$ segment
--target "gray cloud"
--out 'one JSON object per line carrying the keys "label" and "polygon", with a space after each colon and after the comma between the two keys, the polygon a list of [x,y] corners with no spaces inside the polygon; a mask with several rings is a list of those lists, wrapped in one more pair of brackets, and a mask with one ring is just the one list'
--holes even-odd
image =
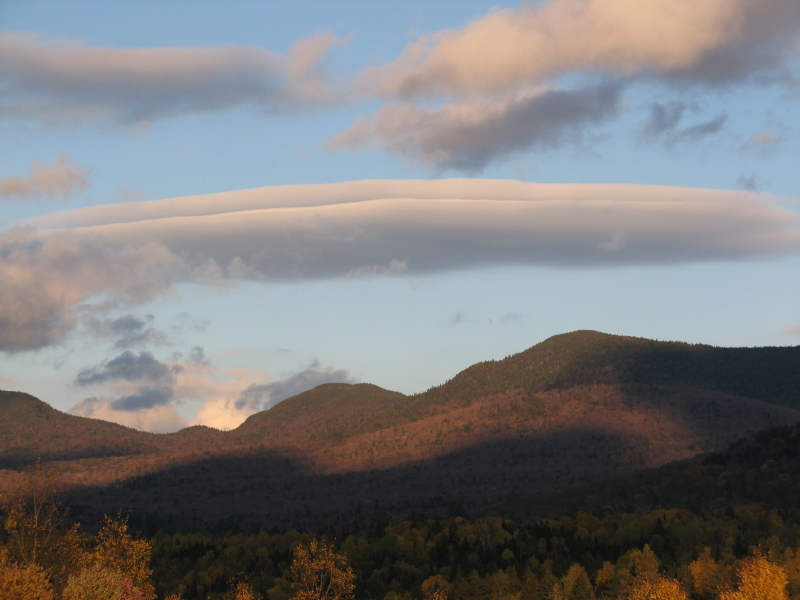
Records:
{"label": "gray cloud", "polygon": [[59,156],[51,165],[35,160],[31,165],[31,174],[25,178],[10,176],[0,179],[0,199],[10,199],[15,197],[26,199],[49,196],[64,199],[71,197],[78,190],[89,188],[88,176],[91,169],[81,167],[69,161],[66,153]]}
{"label": "gray cloud", "polygon": [[512,153],[535,148],[556,148],[568,141],[578,140],[585,128],[597,125],[617,115],[620,108],[621,85],[615,83],[605,83],[576,90],[547,90],[524,94],[509,100],[495,100],[447,105],[438,110],[423,109],[405,105],[390,105],[383,108],[372,118],[362,118],[352,127],[332,140],[327,147],[329,151],[375,145],[386,151],[403,155],[441,171],[451,168],[472,173],[479,171],[491,162]]}
{"label": "gray cloud", "polygon": [[120,397],[110,401],[110,407],[115,410],[134,411],[151,408],[158,406],[169,404],[173,396],[173,390],[168,387],[153,387],[143,386],[138,388],[136,393]]}
{"label": "gray cloud", "polygon": [[650,114],[643,127],[642,140],[650,142],[660,142],[668,146],[683,142],[696,142],[706,137],[720,132],[727,120],[727,116],[721,115],[704,122],[681,128],[679,126],[687,108],[686,104],[675,102],[665,104],[655,103],[650,106]]}
{"label": "gray cloud", "polygon": [[189,361],[202,366],[207,366],[210,364],[206,356],[203,348],[198,346],[194,346],[191,350],[189,357]]}
{"label": "gray cloud", "polygon": [[146,124],[159,119],[199,112],[217,112],[243,106],[251,107],[265,113],[293,111],[341,100],[341,96],[330,89],[321,61],[327,51],[342,40],[329,32],[299,39],[285,56],[259,48],[229,45],[213,48],[181,47],[153,48],[123,48],[89,47],[77,41],[44,41],[30,34],[13,32],[0,35],[0,80],[5,97],[0,106],[0,116],[8,118],[29,118],[50,123],[96,120],[116,122],[122,124]]}
{"label": "gray cloud", "polygon": [[650,110],[650,114],[643,128],[643,138],[650,140],[654,140],[666,134],[671,134],[676,130],[681,119],[687,107],[684,103],[674,102],[664,104],[656,102],[651,105]]}
{"label": "gray cloud", "polygon": [[269,409],[284,400],[314,388],[325,383],[355,383],[347,370],[335,370],[331,367],[322,367],[317,361],[308,368],[298,372],[282,380],[260,385],[254,384],[246,388],[240,395],[235,403],[235,409],[240,410],[245,409],[257,411]]}
{"label": "gray cloud", "polygon": [[739,186],[741,188],[748,191],[758,191],[759,186],[758,183],[758,175],[754,173],[749,176],[741,176],[737,179],[737,183]]}
{"label": "gray cloud", "polygon": [[174,379],[174,374],[181,369],[177,364],[171,367],[156,359],[150,352],[141,352],[137,354],[130,351],[126,351],[112,359],[104,361],[98,365],[80,370],[75,380],[75,385],[84,386],[118,380],[135,381],[148,380],[154,382],[171,383]]}
{"label": "gray cloud", "polygon": [[84,327],[95,336],[104,337],[115,337],[114,348],[122,350],[137,346],[141,347],[149,345],[166,345],[170,343],[167,334],[151,326],[155,319],[151,314],[140,317],[133,314],[129,314],[114,318],[105,318],[101,319],[90,315],[84,319]]}
{"label": "gray cloud", "polygon": [[467,320],[466,316],[460,311],[458,311],[452,315],[449,320],[450,325],[457,325],[466,322]]}

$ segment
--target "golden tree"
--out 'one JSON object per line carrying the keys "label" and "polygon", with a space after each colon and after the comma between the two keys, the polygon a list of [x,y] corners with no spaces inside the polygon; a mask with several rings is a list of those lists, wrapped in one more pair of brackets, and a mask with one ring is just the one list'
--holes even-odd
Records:
{"label": "golden tree", "polygon": [[232,586],[232,587],[224,596],[225,600],[257,600],[251,588],[244,582],[241,581]]}
{"label": "golden tree", "polygon": [[346,557],[335,552],[327,542],[314,537],[306,544],[299,544],[294,548],[293,559],[290,571],[293,585],[296,590],[295,600],[349,600],[353,598],[355,574],[347,564]]}
{"label": "golden tree", "polygon": [[19,562],[27,566],[35,564],[42,565],[52,561],[59,529],[67,515],[58,502],[58,489],[55,472],[45,470],[41,459],[37,459],[33,472],[29,474],[25,485],[19,487],[8,497],[3,497],[1,507],[5,515],[5,528],[9,536],[8,548]]}
{"label": "golden tree", "polygon": [[69,574],[79,569],[83,552],[78,526],[65,530],[64,525],[68,512],[60,503],[56,472],[45,469],[41,459],[37,459],[24,484],[18,487],[9,495],[0,497],[0,511],[4,513],[4,526],[8,535],[7,549],[10,557],[26,568],[36,566],[58,587],[64,583]]}
{"label": "golden tree", "polygon": [[448,582],[440,575],[437,574],[426,579],[421,585],[421,592],[422,590],[424,600],[447,600],[448,596],[449,586]]}
{"label": "golden tree", "polygon": [[781,566],[769,561],[760,554],[744,559],[738,573],[739,585],[736,591],[726,591],[720,594],[720,600],[785,600],[789,597],[786,589],[789,580],[786,570]]}
{"label": "golden tree", "polygon": [[677,580],[659,577],[658,579],[645,580],[636,585],[628,596],[629,600],[689,600],[689,596]]}
{"label": "golden tree", "polygon": [[0,597],[4,600],[54,600],[55,596],[53,589],[44,570],[37,564],[23,565],[13,559],[6,548],[0,546]]}
{"label": "golden tree", "polygon": [[[127,520],[118,515],[116,519],[106,516],[101,530],[98,534],[98,544],[90,560],[93,566],[120,574],[124,580],[130,580],[130,584],[141,592],[142,600],[152,600],[156,598],[153,584],[151,580],[152,572],[150,567],[151,545],[147,540],[134,540],[128,531]],[[136,594],[134,590],[128,594]]]}

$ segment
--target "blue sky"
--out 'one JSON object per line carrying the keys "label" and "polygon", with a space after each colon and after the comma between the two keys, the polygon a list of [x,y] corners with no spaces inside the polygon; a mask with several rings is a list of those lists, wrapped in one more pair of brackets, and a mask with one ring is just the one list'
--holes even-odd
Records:
{"label": "blue sky", "polygon": [[636,7],[614,0],[551,0],[535,3],[340,3],[33,2],[0,6],[0,359],[0,387],[30,392],[60,409],[154,431],[167,431],[198,422],[226,429],[291,394],[325,381],[363,381],[411,394],[442,382],[476,361],[505,357],[559,333],[580,329],[725,346],[797,345],[800,338],[800,8],[794,0],[710,0],[704,3],[657,0]]}

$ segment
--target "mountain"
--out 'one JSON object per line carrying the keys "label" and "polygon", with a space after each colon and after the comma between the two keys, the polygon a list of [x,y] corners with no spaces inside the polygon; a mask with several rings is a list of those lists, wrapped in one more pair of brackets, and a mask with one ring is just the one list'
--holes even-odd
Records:
{"label": "mountain", "polygon": [[[442,385],[411,397],[367,384],[325,384],[254,415],[230,432],[195,427],[172,434],[148,434],[107,423],[66,415],[27,395],[0,391],[0,466],[13,470],[40,454],[54,462],[74,503],[88,511],[115,511],[122,507],[172,518],[211,521],[233,518],[263,525],[354,522],[393,512],[428,511],[435,515],[460,507],[477,515],[496,511],[547,510],[549,503],[586,489],[726,447],[730,442],[763,429],[800,422],[800,347],[760,348],[720,348],[580,331],[553,337],[517,355],[473,365]],[[0,485],[8,485],[18,477],[10,470],[0,473]]]}

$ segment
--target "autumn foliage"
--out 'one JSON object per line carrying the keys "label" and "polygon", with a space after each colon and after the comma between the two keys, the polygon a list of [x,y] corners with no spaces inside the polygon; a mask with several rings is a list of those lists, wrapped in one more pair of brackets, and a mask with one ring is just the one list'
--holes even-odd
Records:
{"label": "autumn foliage", "polygon": [[324,540],[320,540],[314,537],[306,544],[300,543],[295,547],[291,573],[292,581],[296,590],[295,600],[351,600],[353,596],[355,575],[352,569],[348,566],[346,557],[335,552],[331,546]]}

